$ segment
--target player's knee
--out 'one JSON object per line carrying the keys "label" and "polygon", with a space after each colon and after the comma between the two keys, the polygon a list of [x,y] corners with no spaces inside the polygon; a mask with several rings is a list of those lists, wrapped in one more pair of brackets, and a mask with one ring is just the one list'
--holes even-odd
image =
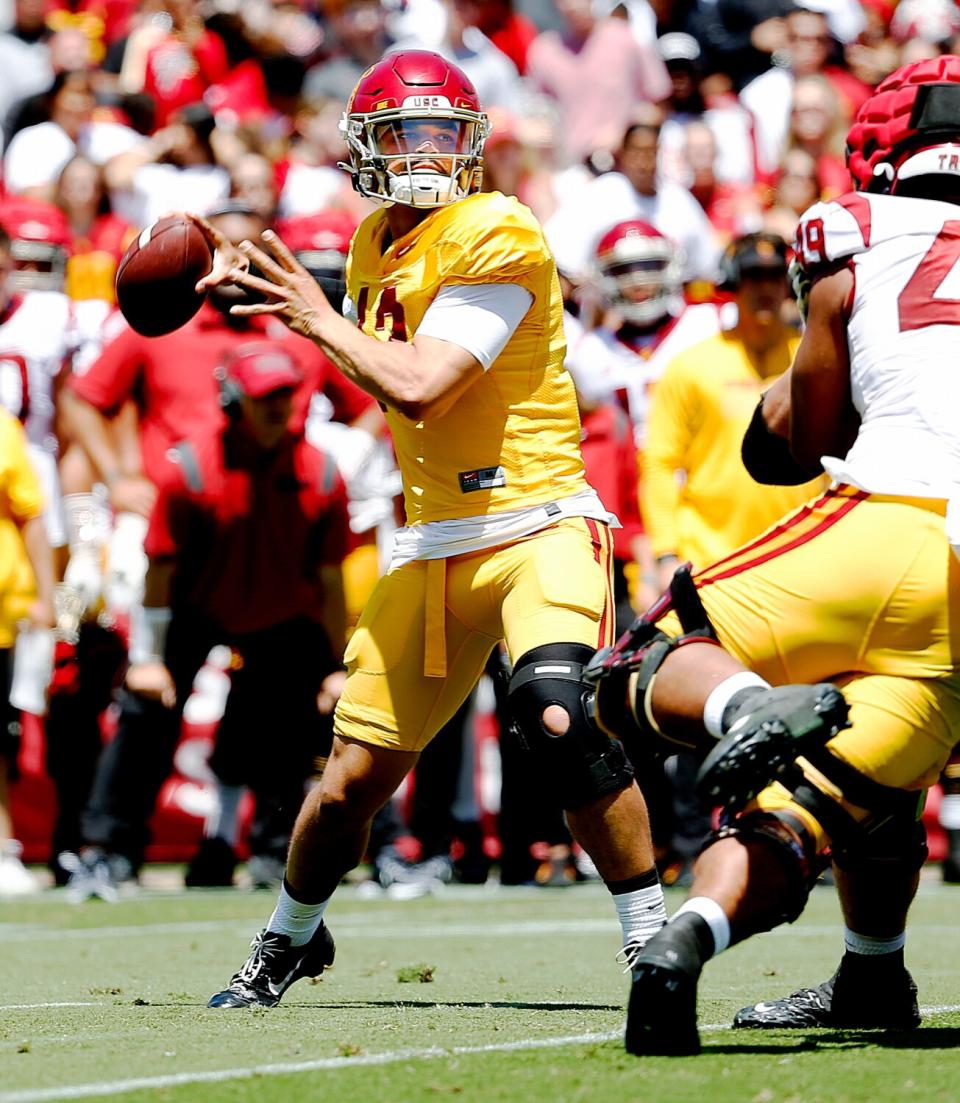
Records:
{"label": "player's knee", "polygon": [[318,817],[326,831],[335,835],[348,835],[364,828],[374,813],[368,809],[362,790],[356,783],[347,778],[337,779],[324,776],[321,793],[317,808]]}
{"label": "player's knee", "polygon": [[570,726],[570,715],[561,705],[551,704],[544,709],[542,716],[542,723],[548,734],[557,737],[565,735]]}
{"label": "player's knee", "polygon": [[800,818],[790,814],[789,810],[763,811],[745,812],[708,836],[702,848],[701,854],[722,839],[735,838],[750,849],[760,848],[781,872],[783,887],[779,893],[769,894],[765,913],[757,917],[753,933],[772,928],[784,922],[792,922],[802,913],[811,888],[825,861],[817,852],[815,841]]}
{"label": "player's knee", "polygon": [[837,866],[845,872],[869,875],[884,879],[913,874],[921,869],[928,857],[927,836],[924,824],[904,808],[902,815],[894,815],[871,830],[869,824],[855,837],[842,844],[835,844],[832,849],[832,857]]}
{"label": "player's knee", "polygon": [[[791,800],[816,821],[829,839],[833,858],[842,869],[855,865],[892,863],[900,869],[918,869],[926,857],[926,835],[918,816],[920,794],[879,783],[834,754],[824,746],[806,752],[805,758],[830,786],[806,776],[798,763],[781,775],[779,781],[791,791]],[[849,804],[864,811],[855,815],[848,810]]]}
{"label": "player's knee", "polygon": [[656,625],[663,613],[658,608],[638,619],[614,647],[601,650],[590,664],[587,677],[596,686],[595,707],[596,721],[603,730],[628,740],[628,746],[637,741],[644,750],[652,747],[667,754],[694,749],[693,743],[662,730],[653,715],[654,687],[659,671],[674,651],[691,643],[718,644],[717,636],[690,575],[689,564],[676,571],[669,590],[670,607],[676,612],[682,631],[679,636],[669,635]]}
{"label": "player's knee", "polygon": [[531,650],[519,658],[510,682],[509,695],[514,731],[524,747],[532,756],[564,808],[575,809],[630,786],[634,772],[620,744],[598,729],[587,712],[592,686],[583,680],[583,668],[593,655],[593,649],[583,644],[547,644]]}

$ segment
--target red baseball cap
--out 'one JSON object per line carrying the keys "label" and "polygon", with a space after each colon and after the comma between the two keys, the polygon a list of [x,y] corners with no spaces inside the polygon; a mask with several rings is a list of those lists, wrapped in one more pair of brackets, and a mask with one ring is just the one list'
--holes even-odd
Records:
{"label": "red baseball cap", "polygon": [[245,395],[251,398],[261,398],[278,390],[288,388],[296,388],[303,382],[303,377],[295,362],[285,349],[271,342],[264,341],[245,344],[237,348],[224,366],[226,377],[236,383]]}

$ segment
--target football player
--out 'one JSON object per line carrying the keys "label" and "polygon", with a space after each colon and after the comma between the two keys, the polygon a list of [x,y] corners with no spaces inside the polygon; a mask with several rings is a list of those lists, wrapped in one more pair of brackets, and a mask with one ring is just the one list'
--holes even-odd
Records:
{"label": "football player", "polygon": [[[920,1025],[915,985],[902,982],[902,943],[907,912],[918,885],[920,863],[925,853],[921,826],[917,824],[916,850],[863,853],[853,850],[835,853],[834,872],[846,926],[846,953],[835,975],[821,984],[798,990],[787,996],[742,1008],[734,1019],[734,1027],[754,1029],[802,1029],[811,1027],[908,1028]],[[919,174],[914,185],[903,183],[911,177],[911,165],[896,173],[902,182],[893,187],[893,147],[900,144],[902,153],[933,137],[956,138],[960,129],[940,120],[937,126],[923,124],[924,137],[904,133],[903,113],[918,87],[933,77],[948,82],[955,79],[952,65],[946,74],[929,64],[912,68],[885,81],[860,112],[847,138],[847,165],[858,193],[908,196],[912,189],[934,194],[945,185],[927,174]],[[797,256],[806,263],[794,265],[794,283],[803,308],[814,276],[844,256],[863,247],[865,237],[847,247],[837,244],[837,219],[846,217],[831,204],[814,206],[803,218],[797,237],[801,247],[809,237],[814,248]],[[939,779],[945,794],[940,813],[941,824],[947,829],[948,843],[954,842],[949,828],[956,816],[958,781],[957,756],[952,756]],[[848,211],[858,211],[858,224],[873,202],[850,194],[835,201]],[[825,211],[831,216],[823,223],[830,226],[829,254],[816,247],[821,233],[819,222]],[[949,882],[955,864],[952,848],[943,865],[943,879]],[[891,113],[891,91],[901,94],[899,121],[896,109]],[[890,971],[900,983],[887,984]]]}
{"label": "football player", "polygon": [[[562,302],[557,273],[540,225],[516,199],[478,191],[488,123],[468,77],[440,56],[423,50],[392,53],[361,76],[342,121],[354,186],[381,207],[358,227],[347,265],[347,288],[355,323],[335,313],[317,284],[275,235],[263,235],[270,255],[249,242],[233,252],[213,233],[215,268],[197,288],[229,280],[265,295],[266,303],[233,308],[236,313],[271,314],[316,342],[345,374],[384,405],[403,478],[407,524],[397,534],[390,569],[377,585],[346,651],[347,680],[336,711],[334,748],[319,787],[307,798],[294,831],[281,898],[246,963],[209,1005],[218,1008],[276,1004],[292,981],[321,972],[335,952],[322,916],[339,881],[363,854],[371,818],[417,761],[418,754],[465,700],[499,640],[505,639],[513,668],[509,693],[520,736],[614,897],[626,945],[641,946],[665,920],[642,798],[620,744],[597,730],[588,714],[584,665],[613,629],[609,573],[611,517],[583,476],[575,388],[563,365]],[[244,260],[253,260],[265,277],[245,272]]]}
{"label": "football player", "polygon": [[616,400],[627,410],[633,423],[638,448],[644,445],[651,390],[668,362],[682,350],[721,331],[721,312],[714,303],[687,305],[682,292],[682,254],[679,247],[648,222],[632,218],[614,225],[599,241],[594,260],[595,280],[606,315],[603,324],[585,333],[569,350],[567,363],[580,393],[592,403]]}
{"label": "football player", "polygon": [[[960,434],[951,413],[960,394],[951,366],[960,351],[960,301],[949,280],[960,254],[955,204],[960,202],[960,58],[945,56],[904,67],[885,81],[861,110],[857,124],[870,132],[856,176],[869,178],[872,190],[814,206],[801,220],[796,252],[813,276],[807,327],[792,369],[767,392],[744,445],[754,471],[774,482],[802,481],[822,466],[835,481],[831,489],[747,546],[699,573],[694,584],[680,571],[665,602],[595,664],[598,714],[605,727],[692,745],[708,753],[700,772],[701,791],[726,807],[725,823],[698,858],[690,899],[636,957],[626,1047],[636,1054],[697,1052],[696,989],[704,963],[728,946],[799,915],[829,845],[839,866],[889,862],[887,877],[875,876],[878,896],[846,897],[846,955],[826,992],[835,1024],[915,1026],[917,1014],[912,981],[902,962],[906,908],[925,850],[917,820],[923,796],[950,756],[960,715],[960,648],[951,627],[960,611],[956,486],[960,477]],[[861,925],[879,903],[887,929]]]}

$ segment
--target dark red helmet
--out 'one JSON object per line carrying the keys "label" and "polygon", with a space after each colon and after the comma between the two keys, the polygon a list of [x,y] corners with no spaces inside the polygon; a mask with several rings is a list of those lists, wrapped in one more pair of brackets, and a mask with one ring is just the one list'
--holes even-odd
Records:
{"label": "dark red helmet", "polygon": [[960,56],[944,55],[903,66],[881,82],[859,110],[847,138],[847,167],[858,191],[895,192],[897,180],[941,172],[957,172],[960,135]]}
{"label": "dark red helmet", "polygon": [[362,75],[349,100],[340,128],[349,148],[349,168],[357,191],[378,202],[400,203],[417,207],[438,207],[457,200],[479,189],[482,173],[482,148],[490,128],[471,81],[459,68],[439,55],[428,51],[408,50],[390,54]]}
{"label": "dark red helmet", "polygon": [[682,258],[679,248],[651,224],[638,218],[618,223],[605,233],[598,244],[595,255],[600,290],[607,304],[615,307],[627,320],[639,325],[649,325],[667,316],[678,302],[682,286]]}

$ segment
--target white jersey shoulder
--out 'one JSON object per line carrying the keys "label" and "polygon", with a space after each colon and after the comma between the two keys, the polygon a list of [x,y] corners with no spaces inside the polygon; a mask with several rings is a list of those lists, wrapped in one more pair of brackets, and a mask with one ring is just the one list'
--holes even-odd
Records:
{"label": "white jersey shoulder", "polygon": [[806,269],[841,262],[883,243],[912,236],[937,233],[946,218],[960,215],[960,211],[955,206],[931,200],[851,192],[829,201],[816,203],[802,215],[796,231],[795,250],[799,261]]}
{"label": "white jersey shoulder", "polygon": [[847,330],[852,398],[862,420],[857,438],[846,457],[825,457],[824,466],[833,478],[875,493],[954,499],[960,494],[960,425],[954,413],[960,406],[960,375],[955,368],[960,358],[960,207],[937,201],[891,197],[857,196],[861,247],[852,247],[854,232],[850,227],[831,234],[841,216],[834,210],[827,211],[834,225],[824,220],[824,244],[829,259],[838,260],[841,239],[855,277]]}

